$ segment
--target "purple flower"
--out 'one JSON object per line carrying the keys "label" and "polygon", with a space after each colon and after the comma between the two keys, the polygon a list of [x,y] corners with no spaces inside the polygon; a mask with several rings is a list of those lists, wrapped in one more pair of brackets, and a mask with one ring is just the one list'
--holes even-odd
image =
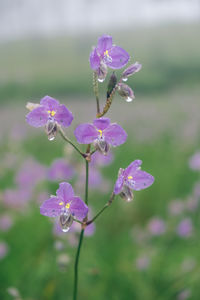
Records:
{"label": "purple flower", "polygon": [[141,271],[148,269],[148,268],[150,264],[150,260],[148,256],[142,255],[144,256],[141,256],[137,258],[135,264],[136,262],[136,268]]}
{"label": "purple flower", "polygon": [[72,166],[71,166],[67,163],[65,159],[56,159],[51,166],[48,171],[48,176],[49,180],[55,181],[68,180],[72,178],[74,174],[74,170],[73,170]]}
{"label": "purple flower", "polygon": [[200,169],[200,152],[196,152],[189,160],[189,166],[191,169],[199,171]]}
{"label": "purple flower", "polygon": [[188,218],[186,218],[182,220],[179,224],[176,231],[177,231],[177,234],[181,237],[182,237],[186,238],[191,236],[192,235],[193,227],[191,220]]}
{"label": "purple flower", "polygon": [[16,175],[15,181],[20,188],[20,189],[24,190],[23,189],[32,191],[35,186],[40,182],[45,180],[46,178],[46,168],[42,165],[33,159],[27,159],[22,165],[17,174]]}
{"label": "purple flower", "polygon": [[96,71],[99,78],[99,81],[103,81],[105,79],[107,72],[107,67],[111,68],[112,69],[119,69],[125,66],[129,60],[130,56],[129,55],[125,50],[120,47],[116,46],[113,45],[112,41],[112,37],[108,35],[102,35],[98,40],[98,44],[91,53],[90,56],[90,65],[92,69]]}
{"label": "purple flower", "polygon": [[92,124],[89,123],[81,124],[77,127],[74,133],[77,140],[80,144],[87,144],[94,143],[95,146],[97,150],[99,150],[102,154],[106,155],[108,153],[110,145],[115,146],[121,145],[122,144],[126,141],[127,135],[123,128],[118,125],[119,124],[114,123],[110,124],[110,119],[108,118],[98,118],[100,119],[95,119]]}
{"label": "purple flower", "polygon": [[183,212],[185,209],[185,205],[183,201],[178,199],[176,200],[171,201],[171,203],[169,203],[169,213],[174,216],[176,216],[182,213],[183,213]]}
{"label": "purple flower", "polygon": [[127,81],[128,77],[141,70],[142,66],[139,62],[135,62],[135,63],[131,65],[126,69],[124,71],[122,75],[122,77],[123,81]]}
{"label": "purple flower", "polygon": [[7,243],[6,243],[2,241],[1,243],[0,241],[0,260],[4,258],[7,254],[9,250]]}
{"label": "purple flower", "polygon": [[72,123],[73,117],[72,113],[63,105],[59,104],[59,102],[55,99],[49,96],[46,96],[40,100],[40,105],[35,108],[28,113],[26,117],[26,119],[29,124],[30,125],[34,127],[40,127],[45,126],[49,140],[53,140],[57,131],[57,124],[67,127]]}
{"label": "purple flower", "polygon": [[166,229],[165,223],[162,219],[158,218],[153,218],[149,221],[148,225],[148,229],[151,234],[156,236],[160,235],[164,233]]}
{"label": "purple flower", "polygon": [[68,183],[64,182],[59,184],[59,188],[56,193],[56,196],[52,196],[47,200],[44,202],[40,208],[40,213],[43,215],[50,217],[58,217],[59,215],[60,224],[63,231],[63,232],[67,232],[72,224],[73,222],[73,218],[74,216],[79,219],[81,219],[85,218],[88,212],[88,208],[86,204],[78,197],[74,196],[74,192],[72,186]]}
{"label": "purple flower", "polygon": [[4,231],[8,231],[11,227],[13,225],[13,221],[10,215],[6,214],[2,215],[0,217],[0,230]]}
{"label": "purple flower", "polygon": [[138,191],[146,188],[153,184],[154,180],[154,177],[146,172],[141,170],[141,166],[142,162],[141,160],[134,160],[125,170],[120,168],[117,181],[116,182],[114,189],[114,193],[116,194],[120,194],[121,197],[130,202],[133,198],[133,194],[131,190],[135,190]]}

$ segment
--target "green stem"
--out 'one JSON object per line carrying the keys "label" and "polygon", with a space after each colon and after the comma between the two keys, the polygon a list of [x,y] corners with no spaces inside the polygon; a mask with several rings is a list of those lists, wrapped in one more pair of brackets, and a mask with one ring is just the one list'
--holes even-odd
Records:
{"label": "green stem", "polygon": [[99,96],[98,85],[98,81],[97,74],[95,71],[93,74],[93,84],[94,92],[96,99],[97,110],[97,114],[101,113],[100,112]]}
{"label": "green stem", "polygon": [[114,199],[115,195],[116,194],[112,193],[110,198],[109,200],[104,206],[92,219],[87,222],[86,221],[86,226],[87,226],[94,222],[103,212],[103,211],[111,205]]}
{"label": "green stem", "polygon": [[75,263],[74,270],[74,287],[73,300],[76,300],[77,299],[77,295],[78,279],[78,266],[80,254],[81,247],[83,239],[84,233],[84,229],[82,229],[80,235],[79,243],[78,246],[77,250]]}
{"label": "green stem", "polygon": [[67,137],[61,127],[59,127],[59,132],[62,138],[70,144],[81,156],[85,158],[85,154],[81,152],[77,146]]}
{"label": "green stem", "polygon": [[[78,266],[80,254],[82,244],[84,235],[84,229],[82,229],[80,235],[78,247],[76,255],[75,263],[74,268],[74,287],[73,300],[77,300],[77,296],[78,280]],[[85,187],[85,203],[88,204],[88,185],[89,167],[89,163],[86,159],[86,170]]]}

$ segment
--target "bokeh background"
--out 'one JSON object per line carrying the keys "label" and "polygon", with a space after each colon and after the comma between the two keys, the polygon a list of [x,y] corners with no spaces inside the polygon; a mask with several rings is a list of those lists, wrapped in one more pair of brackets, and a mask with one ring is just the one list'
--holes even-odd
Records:
{"label": "bokeh background", "polygon": [[[200,215],[199,211],[200,193],[200,98],[200,43],[199,39],[200,19],[200,0],[126,0],[122,1],[62,0],[28,0],[0,0],[0,215],[0,299],[46,300],[55,299],[72,299],[73,279],[73,268],[78,232],[60,234],[51,221],[39,213],[39,206],[50,194],[54,194],[60,181],[66,180],[73,184],[77,194],[83,197],[84,177],[83,163],[59,137],[50,142],[42,129],[30,128],[25,121],[26,110],[25,105],[27,101],[37,102],[47,94],[57,99],[71,110],[75,118],[67,134],[73,139],[73,130],[79,123],[90,121],[95,117],[95,101],[92,88],[92,74],[88,60],[91,47],[97,43],[97,37],[104,33],[112,35],[115,43],[128,51],[131,56],[131,62],[139,61],[143,66],[142,70],[129,79],[128,83],[134,90],[136,98],[132,103],[127,103],[117,95],[108,116],[114,121],[118,121],[129,134],[127,142],[122,146],[112,150],[112,157],[106,163],[99,158],[91,167],[89,201],[93,215],[106,203],[120,167],[124,168],[135,159],[143,159],[143,169],[155,176],[155,183],[148,189],[135,193],[134,202],[127,203],[118,197],[109,209],[96,222],[96,226],[85,238],[81,255],[79,281],[79,299],[143,300],[200,299]],[[101,106],[105,101],[107,81],[100,86]],[[60,163],[54,159],[63,159]]]}

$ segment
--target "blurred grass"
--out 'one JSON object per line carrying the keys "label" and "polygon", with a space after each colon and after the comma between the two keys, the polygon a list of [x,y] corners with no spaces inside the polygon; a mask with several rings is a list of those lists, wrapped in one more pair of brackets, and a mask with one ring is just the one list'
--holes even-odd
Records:
{"label": "blurred grass", "polygon": [[[9,101],[23,100],[40,97],[46,94],[59,97],[69,95],[91,96],[91,85],[92,75],[89,66],[89,54],[91,50],[91,45],[95,45],[97,41],[97,36],[86,36],[82,37],[68,37],[64,36],[53,39],[41,39],[18,41],[5,44],[0,44],[0,63],[1,67],[0,74],[0,99],[1,103]],[[132,30],[128,32],[110,32],[113,36],[114,42],[123,46],[130,54],[134,61],[140,61],[143,65],[143,70],[131,79],[129,84],[136,88],[138,94],[155,94],[166,91],[177,86],[182,85],[191,88],[199,84],[200,62],[200,42],[197,38],[199,31],[199,24],[186,25],[181,25],[154,27]]]}

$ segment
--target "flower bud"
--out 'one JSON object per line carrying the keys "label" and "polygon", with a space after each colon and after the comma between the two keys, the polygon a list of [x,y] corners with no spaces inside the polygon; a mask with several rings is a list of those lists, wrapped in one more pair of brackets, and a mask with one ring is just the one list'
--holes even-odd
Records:
{"label": "flower bud", "polygon": [[122,190],[120,194],[120,197],[126,201],[129,202],[133,200],[133,195],[132,191],[128,186],[124,185]]}
{"label": "flower bud", "polygon": [[119,95],[123,97],[126,101],[127,102],[131,102],[135,97],[133,92],[131,88],[127,85],[123,83],[119,83],[118,86],[118,91]]}
{"label": "flower bud", "polygon": [[39,105],[41,104],[36,103],[28,102],[27,101],[26,108],[31,111],[36,108],[41,106]]}
{"label": "flower bud", "polygon": [[67,232],[70,228],[70,226],[71,226],[73,222],[73,218],[71,214],[69,212],[65,211],[64,210],[63,214],[60,215],[60,220],[59,218],[61,228],[63,232]]}
{"label": "flower bud", "polygon": [[57,124],[56,122],[52,120],[48,120],[48,121],[45,127],[45,130],[49,140],[51,141],[55,139],[57,132]]}
{"label": "flower bud", "polygon": [[136,62],[135,63],[131,65],[126,69],[124,71],[122,74],[122,77],[123,81],[127,81],[128,77],[141,70],[142,66],[140,63]]}
{"label": "flower bud", "polygon": [[107,66],[102,60],[100,64],[100,65],[97,71],[98,80],[99,82],[103,82],[105,80],[107,73]]}
{"label": "flower bud", "polygon": [[110,77],[107,89],[107,97],[108,99],[110,95],[115,87],[117,82],[117,78],[114,72],[113,72],[111,76]]}

